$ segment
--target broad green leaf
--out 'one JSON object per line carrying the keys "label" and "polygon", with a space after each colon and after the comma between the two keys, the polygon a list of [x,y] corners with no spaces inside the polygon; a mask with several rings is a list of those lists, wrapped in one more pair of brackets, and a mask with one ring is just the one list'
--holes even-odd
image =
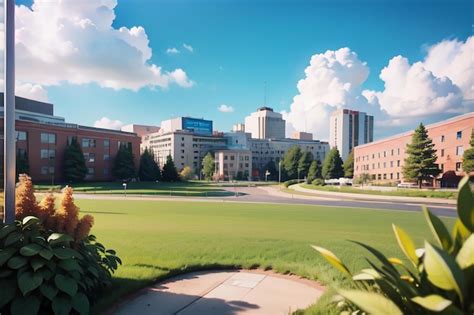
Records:
{"label": "broad green leaf", "polygon": [[423,297],[419,296],[410,299],[414,302],[426,309],[435,312],[440,312],[447,308],[448,306],[452,304],[452,301],[446,299],[439,295],[434,294]]}
{"label": "broad green leaf", "polygon": [[23,229],[24,229],[31,225],[35,224],[39,222],[39,219],[33,216],[26,216],[22,221]]}
{"label": "broad green leaf", "polygon": [[40,251],[39,255],[44,258],[48,260],[52,260],[51,259],[53,256],[54,255],[51,249],[45,248],[44,248]]}
{"label": "broad green leaf", "polygon": [[405,231],[394,224],[392,224],[392,227],[399,246],[407,258],[413,263],[415,267],[418,266],[418,258],[416,252],[416,248],[413,242],[409,236]]}
{"label": "broad green leaf", "polygon": [[466,269],[471,266],[474,265],[474,234],[471,234],[471,235],[464,243],[462,247],[458,253],[456,257],[456,261],[461,268],[462,269]]}
{"label": "broad green leaf", "polygon": [[17,242],[22,238],[22,234],[16,231],[14,231],[7,236],[5,240],[4,246],[7,247]]}
{"label": "broad green leaf", "polygon": [[12,268],[13,269],[19,269],[26,265],[28,262],[28,261],[25,257],[19,256],[13,256],[8,262],[8,267]]}
{"label": "broad green leaf", "polygon": [[349,270],[335,254],[328,250],[324,248],[318,246],[312,245],[312,248],[319,252],[328,262],[343,273],[347,274],[347,275],[351,276],[351,274]]}
{"label": "broad green leaf", "polygon": [[42,283],[43,282],[43,278],[41,274],[39,273],[34,273],[30,271],[29,271],[22,273],[18,278],[18,286],[24,296],[28,293],[34,290],[39,287]]}
{"label": "broad green leaf", "polygon": [[390,300],[380,294],[372,292],[368,292],[351,290],[339,290],[338,293],[356,305],[362,310],[372,315],[403,315],[402,311]]}
{"label": "broad green leaf", "polygon": [[3,226],[0,230],[0,240],[4,238],[12,232],[16,230],[18,228],[13,224]]}
{"label": "broad green leaf", "polygon": [[8,249],[0,250],[0,267],[6,262],[14,255],[17,250],[18,249],[12,248],[6,248]]}
{"label": "broad green leaf", "polygon": [[67,271],[71,271],[76,270],[82,273],[83,270],[82,269],[76,259],[66,259],[64,260],[59,261],[58,266]]}
{"label": "broad green leaf", "polygon": [[89,314],[90,305],[89,302],[88,298],[82,293],[78,293],[73,299],[72,301],[72,305],[74,309],[82,315],[86,315]]}
{"label": "broad green leaf", "polygon": [[423,206],[423,212],[434,237],[437,241],[440,246],[446,250],[450,250],[453,244],[453,241],[446,227],[440,219],[436,216],[431,213],[427,207]]}
{"label": "broad green leaf", "polygon": [[47,261],[44,259],[40,257],[34,257],[30,260],[30,264],[34,272],[41,268],[45,265]]}
{"label": "broad green leaf", "polygon": [[425,253],[424,264],[428,279],[433,285],[445,290],[455,290],[462,302],[464,293],[465,283],[464,276],[462,271],[451,256],[442,250],[437,248],[425,241]]}
{"label": "broad green leaf", "polygon": [[55,315],[69,315],[72,308],[72,302],[70,298],[66,296],[61,295],[57,295],[54,299],[52,303],[52,308]]}
{"label": "broad green leaf", "polygon": [[474,233],[474,197],[470,187],[469,180],[469,176],[465,176],[459,183],[459,187],[457,207],[458,215],[459,218],[463,224],[470,232]]}
{"label": "broad green leaf", "polygon": [[59,290],[66,293],[72,297],[76,294],[78,289],[77,282],[73,279],[69,277],[59,274],[55,276],[54,280],[55,284]]}
{"label": "broad green leaf", "polygon": [[14,280],[0,280],[0,289],[1,287],[0,294],[0,309],[5,305],[11,301],[15,297],[16,289],[16,284]]}
{"label": "broad green leaf", "polygon": [[76,257],[77,258],[82,258],[82,256],[76,251],[70,248],[54,248],[53,251],[55,256],[61,259],[67,259]]}
{"label": "broad green leaf", "polygon": [[53,285],[47,283],[43,283],[40,288],[41,293],[50,300],[53,301],[54,297],[55,298],[59,291],[57,287]]}
{"label": "broad green leaf", "polygon": [[47,238],[48,243],[53,244],[51,245],[62,243],[68,243],[72,241],[73,241],[73,239],[70,235],[58,233],[53,233]]}
{"label": "broad green leaf", "polygon": [[20,254],[24,256],[33,256],[39,254],[39,252],[43,249],[40,245],[32,243],[24,246],[20,249]]}
{"label": "broad green leaf", "polygon": [[12,302],[11,307],[11,314],[14,315],[24,315],[37,314],[39,310],[40,306],[40,301],[36,296],[32,295],[29,295],[25,297],[18,297]]}

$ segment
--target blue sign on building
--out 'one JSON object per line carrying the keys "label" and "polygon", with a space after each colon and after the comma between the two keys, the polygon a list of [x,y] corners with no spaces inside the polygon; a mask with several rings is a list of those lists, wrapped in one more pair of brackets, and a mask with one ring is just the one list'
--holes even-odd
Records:
{"label": "blue sign on building", "polygon": [[213,129],[213,122],[209,120],[198,119],[186,117],[182,117],[182,129],[192,131],[195,133],[199,134],[208,135],[212,135]]}

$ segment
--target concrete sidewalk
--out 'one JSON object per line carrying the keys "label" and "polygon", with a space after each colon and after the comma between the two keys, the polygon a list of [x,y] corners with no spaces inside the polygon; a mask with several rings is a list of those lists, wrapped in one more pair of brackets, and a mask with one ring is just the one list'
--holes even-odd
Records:
{"label": "concrete sidewalk", "polygon": [[286,315],[299,309],[303,309],[315,303],[324,291],[323,287],[314,282],[293,276],[287,276],[261,271],[218,271],[214,272],[195,272],[173,278],[144,290],[134,298],[123,303],[112,313],[123,315],[148,314],[164,315],[173,314],[181,315],[202,314],[211,315],[215,314],[224,315],[250,314],[277,315]]}

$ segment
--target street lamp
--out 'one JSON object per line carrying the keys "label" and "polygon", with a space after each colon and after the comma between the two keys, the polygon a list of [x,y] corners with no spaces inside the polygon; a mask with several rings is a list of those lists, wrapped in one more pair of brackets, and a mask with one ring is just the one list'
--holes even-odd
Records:
{"label": "street lamp", "polygon": [[265,176],[265,181],[267,182],[268,181],[268,177],[271,173],[267,170],[266,169]]}
{"label": "street lamp", "polygon": [[124,193],[126,199],[127,196],[127,183],[124,183],[122,184],[124,188]]}
{"label": "street lamp", "polygon": [[281,189],[280,185],[281,183],[281,160],[280,160],[278,165],[279,167],[279,177],[278,175],[279,188]]}

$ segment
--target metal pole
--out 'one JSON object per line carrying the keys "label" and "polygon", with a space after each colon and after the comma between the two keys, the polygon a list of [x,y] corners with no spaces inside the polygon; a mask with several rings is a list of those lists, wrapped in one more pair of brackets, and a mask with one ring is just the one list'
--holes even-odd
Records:
{"label": "metal pole", "polygon": [[13,223],[15,219],[15,186],[16,168],[15,117],[15,55],[14,57],[15,33],[14,16],[15,4],[15,0],[4,0],[4,18],[5,22],[4,26],[5,38],[4,65],[4,188],[4,222],[8,224]]}

